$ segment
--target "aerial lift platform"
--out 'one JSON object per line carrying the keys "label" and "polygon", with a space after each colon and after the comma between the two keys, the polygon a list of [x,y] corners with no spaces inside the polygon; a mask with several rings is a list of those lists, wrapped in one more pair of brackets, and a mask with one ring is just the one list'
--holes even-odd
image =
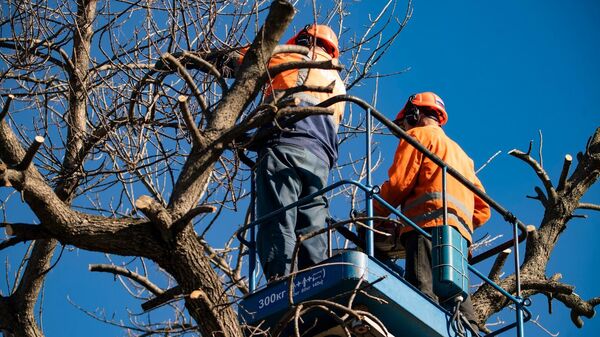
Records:
{"label": "aerial lift platform", "polygon": [[[248,335],[324,337],[342,336],[381,337],[420,336],[426,337],[482,336],[471,330],[461,317],[454,299],[466,296],[468,289],[469,271],[502,293],[515,307],[516,321],[486,335],[492,337],[515,328],[518,337],[524,337],[523,324],[532,317],[526,307],[530,300],[521,298],[519,266],[519,242],[527,238],[527,229],[518,219],[412,138],[396,125],[367,103],[357,97],[342,95],[331,98],[319,105],[326,106],[342,101],[354,102],[367,111],[366,154],[368,173],[365,185],[355,181],[342,180],[250,223],[238,230],[238,239],[249,248],[249,283],[251,292],[239,302],[239,317]],[[392,262],[376,258],[372,231],[366,231],[366,242],[357,242],[357,236],[352,236],[347,228],[340,232],[364,249],[350,250],[341,250],[331,254],[330,258],[315,266],[292,274],[280,280],[271,282],[256,290],[256,254],[254,237],[256,226],[279,213],[303,204],[314,197],[336,189],[343,185],[354,185],[365,193],[367,217],[373,217],[372,201],[376,200],[386,207],[404,223],[433,241],[434,288],[455,294],[440,305],[423,294],[404,279],[402,270]],[[393,134],[409,143],[443,169],[443,184],[444,224],[447,216],[445,189],[446,175],[451,175],[484,200],[511,225],[512,239],[468,260],[468,249],[460,237],[452,234],[451,227],[445,225],[445,230],[435,231],[432,235],[424,231],[378,195],[378,187],[371,184],[370,170],[371,166],[371,124],[373,117],[389,129]],[[514,248],[516,291],[514,296],[500,287],[472,266],[508,248]],[[341,228],[334,224],[329,226],[329,231]],[[246,240],[242,234],[250,231],[250,239]],[[366,224],[372,229],[373,223],[370,219]]]}
{"label": "aerial lift platform", "polygon": [[[386,337],[391,336],[452,336],[451,315],[443,308],[422,294],[405,280],[394,270],[387,265],[360,251],[346,251],[338,254],[312,269],[300,273],[289,281],[282,281],[268,286],[246,297],[240,304],[239,315],[242,322],[257,326],[262,322],[263,327],[275,327],[290,308],[289,282],[293,282],[293,303],[300,303],[317,299],[326,300],[369,313],[378,320],[365,315],[358,317],[349,315],[345,323],[349,331],[356,336]],[[343,326],[329,315],[319,309],[302,316],[302,324],[298,324],[303,336],[345,336]],[[332,316],[343,317],[346,312],[331,306]],[[287,336],[292,335],[293,321],[282,335]]]}

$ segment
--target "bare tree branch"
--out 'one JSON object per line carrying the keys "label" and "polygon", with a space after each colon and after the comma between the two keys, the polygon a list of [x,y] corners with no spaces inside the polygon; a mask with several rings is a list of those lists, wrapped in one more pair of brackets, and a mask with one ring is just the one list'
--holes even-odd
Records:
{"label": "bare tree branch", "polygon": [[165,292],[157,286],[146,277],[137,273],[131,271],[126,268],[114,265],[108,264],[89,264],[89,271],[94,272],[106,272],[111,274],[124,276],[136,282],[144,287],[157,297]]}
{"label": "bare tree branch", "polygon": [[208,107],[205,100],[202,95],[193,78],[181,63],[174,56],[169,53],[164,53],[161,57],[166,60],[170,64],[175,67],[177,71],[191,89],[198,102],[199,102],[203,113],[208,114]]}
{"label": "bare tree branch", "polygon": [[513,149],[507,153],[511,155],[522,160],[532,167],[540,180],[541,180],[545,187],[550,203],[555,203],[557,196],[556,191],[553,186],[551,182],[549,177],[545,171],[538,163],[538,162],[526,153]]}

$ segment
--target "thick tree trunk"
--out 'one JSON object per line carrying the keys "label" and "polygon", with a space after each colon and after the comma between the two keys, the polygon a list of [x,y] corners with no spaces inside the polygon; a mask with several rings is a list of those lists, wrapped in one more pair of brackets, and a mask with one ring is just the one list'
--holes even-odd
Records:
{"label": "thick tree trunk", "polygon": [[[178,239],[176,247],[169,252],[167,260],[157,262],[175,278],[186,296],[186,307],[191,316],[195,319],[203,336],[243,336],[237,319],[237,315],[232,306],[219,279],[206,256],[204,250],[198,241],[196,234],[191,227],[187,227]],[[194,299],[189,296],[192,292],[197,290],[202,295]]]}
{"label": "thick tree trunk", "polygon": [[56,240],[50,239],[48,240],[39,240],[35,242],[26,268],[23,274],[18,286],[13,293],[8,297],[1,298],[0,303],[0,328],[15,337],[40,337],[44,335],[39,328],[35,316],[35,307],[40,291],[42,288],[45,275],[49,270],[53,253],[57,244]]}

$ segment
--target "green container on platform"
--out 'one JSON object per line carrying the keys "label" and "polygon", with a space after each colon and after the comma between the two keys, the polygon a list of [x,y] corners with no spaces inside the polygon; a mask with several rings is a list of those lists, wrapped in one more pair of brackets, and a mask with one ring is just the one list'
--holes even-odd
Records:
{"label": "green container on platform", "polygon": [[466,299],[469,289],[468,250],[468,243],[458,230],[451,226],[436,226],[432,232],[432,258],[433,280],[433,288],[434,292],[439,298],[442,304],[459,295]]}

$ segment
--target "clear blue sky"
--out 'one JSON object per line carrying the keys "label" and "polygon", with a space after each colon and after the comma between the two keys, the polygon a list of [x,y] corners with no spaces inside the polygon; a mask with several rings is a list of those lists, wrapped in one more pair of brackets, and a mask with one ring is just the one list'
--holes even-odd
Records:
{"label": "clear blue sky", "polygon": [[[530,140],[534,140],[534,152],[536,156],[539,143],[538,129],[543,133],[543,164],[556,185],[565,154],[574,155],[583,150],[587,139],[600,124],[600,110],[595,103],[600,97],[600,3],[593,1],[552,1],[416,1],[412,19],[400,37],[390,57],[380,66],[387,71],[411,68],[408,73],[380,82],[378,107],[392,116],[401,108],[406,97],[415,92],[431,90],[439,94],[445,101],[449,116],[446,132],[461,144],[472,157],[478,167],[499,150],[503,152],[479,174],[490,195],[515,213],[528,224],[540,225],[542,209],[537,201],[526,199],[524,195],[534,195],[534,186],[542,186],[531,169],[506,153],[514,148],[526,151]],[[600,289],[597,285],[600,250],[596,240],[600,215],[589,212],[577,212],[589,215],[588,220],[576,219],[571,222],[557,245],[548,269],[550,274],[561,272],[564,282],[574,284],[579,295],[586,299],[600,295]],[[540,322],[553,333],[560,332],[560,336],[599,336],[600,320],[585,320],[584,329],[575,329],[563,304],[553,303],[553,315],[549,316],[545,297],[534,297],[534,315],[540,314]],[[496,214],[487,225],[479,231],[479,236],[507,225]],[[582,200],[600,203],[600,187],[596,185]],[[547,336],[543,331],[527,324],[527,336]],[[377,175],[383,180],[389,164],[384,164]],[[386,159],[391,160],[394,149],[392,145]],[[393,139],[382,141],[395,143]]]}
{"label": "clear blue sky", "polygon": [[[406,74],[382,79],[379,84],[378,108],[391,117],[395,115],[409,95],[421,91],[434,91],[444,99],[450,116],[446,132],[461,144],[479,166],[497,151],[503,152],[481,172],[480,176],[490,195],[511,210],[528,224],[538,225],[542,212],[539,202],[525,198],[539,183],[532,170],[520,161],[507,155],[508,150],[515,148],[526,150],[530,140],[534,140],[535,154],[539,143],[538,129],[543,133],[544,166],[556,184],[565,153],[575,154],[583,149],[588,138],[600,122],[600,3],[592,0],[568,1],[452,1],[431,0],[416,2],[412,19],[388,55],[375,69],[383,74],[409,68]],[[103,255],[71,249],[66,249],[55,271],[48,276],[44,296],[44,328],[48,336],[125,336],[121,330],[94,321],[68,303],[67,297],[90,311],[105,307],[107,316],[128,318],[123,306],[140,313],[139,302],[131,298],[110,275],[87,272],[88,263],[105,263]],[[600,249],[598,243],[600,215],[589,212],[578,212],[589,215],[588,219],[573,219],[557,246],[549,267],[549,273],[562,272],[564,282],[574,284],[579,295],[586,299],[600,295],[600,289],[597,284]],[[558,302],[554,303],[552,316],[548,316],[545,297],[535,297],[533,310],[545,327],[562,336],[597,336],[600,332],[600,319],[586,320],[584,329],[576,329],[570,321],[568,311]],[[367,21],[366,13],[374,11],[376,1],[363,1],[352,9],[352,14],[345,22],[345,28],[352,32],[361,28]],[[376,182],[383,182],[396,144],[395,138],[379,138],[385,162],[375,175]],[[497,214],[479,234],[507,229]],[[350,92],[368,99],[373,96],[374,82]],[[596,185],[582,200],[600,204],[600,187]],[[301,7],[302,11],[294,22],[295,27],[302,27],[310,14],[310,7]],[[21,255],[23,250],[22,246],[0,252],[0,260]],[[527,336],[547,336],[542,330],[529,324],[525,327]],[[32,221],[26,217],[17,220],[15,211],[10,211],[12,221]],[[347,159],[348,148],[341,147],[341,157]],[[3,263],[0,273],[6,268]]]}

